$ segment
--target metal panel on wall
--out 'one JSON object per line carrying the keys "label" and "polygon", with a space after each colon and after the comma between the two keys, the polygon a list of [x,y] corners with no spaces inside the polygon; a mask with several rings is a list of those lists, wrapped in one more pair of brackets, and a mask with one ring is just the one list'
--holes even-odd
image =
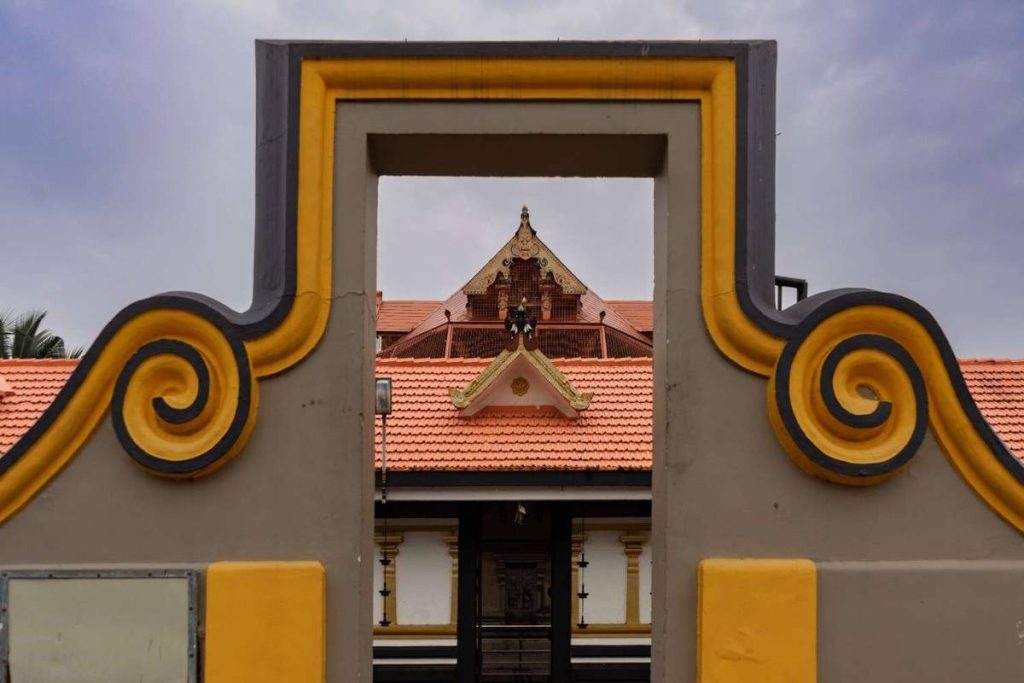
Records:
{"label": "metal panel on wall", "polygon": [[195,572],[180,571],[31,571],[1,572],[3,600],[2,630],[0,637],[5,662],[0,677],[6,683],[80,683],[99,680],[108,683],[179,683],[196,681],[196,647]]}

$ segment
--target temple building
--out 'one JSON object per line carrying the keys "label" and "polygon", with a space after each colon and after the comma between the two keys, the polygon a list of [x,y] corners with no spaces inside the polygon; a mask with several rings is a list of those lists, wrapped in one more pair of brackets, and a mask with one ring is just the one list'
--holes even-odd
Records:
{"label": "temple building", "polygon": [[[376,422],[377,483],[374,606],[374,679],[380,681],[452,681],[460,666],[474,666],[477,681],[544,681],[554,666],[570,667],[574,681],[649,681],[652,567],[651,520],[653,302],[605,300],[588,287],[539,237],[524,206],[514,235],[461,287],[445,300],[391,301],[377,295],[377,377],[390,387],[390,407]],[[34,424],[76,367],[77,361],[0,360],[0,454],[7,450]],[[1024,454],[1024,361],[961,360],[961,369],[976,401],[1007,447]]]}
{"label": "temple building", "polygon": [[[651,308],[625,303],[622,311],[590,290],[537,235],[525,206],[515,233],[464,285],[444,301],[379,301],[377,375],[392,380],[394,409],[387,419],[387,504],[378,503],[378,555],[375,658],[379,681],[406,668],[432,666],[450,677],[460,645],[478,649],[481,674],[509,674],[509,680],[545,680],[553,657],[570,657],[577,669],[595,666],[620,672],[623,680],[645,680],[649,658],[651,609],[650,498],[652,375]],[[474,524],[475,534],[458,537],[458,524]],[[474,620],[473,629],[459,628],[462,613]],[[378,424],[378,454],[382,453],[384,430]]]}

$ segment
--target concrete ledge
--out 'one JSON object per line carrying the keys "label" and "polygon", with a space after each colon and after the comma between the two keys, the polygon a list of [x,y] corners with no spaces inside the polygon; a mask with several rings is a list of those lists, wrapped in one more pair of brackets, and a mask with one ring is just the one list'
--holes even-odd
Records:
{"label": "concrete ledge", "polygon": [[944,560],[936,561],[830,562],[819,563],[819,663],[822,679],[835,683],[851,683],[869,680],[898,682],[927,681],[931,683],[983,680],[989,683],[1020,681],[1024,673],[1024,561]]}

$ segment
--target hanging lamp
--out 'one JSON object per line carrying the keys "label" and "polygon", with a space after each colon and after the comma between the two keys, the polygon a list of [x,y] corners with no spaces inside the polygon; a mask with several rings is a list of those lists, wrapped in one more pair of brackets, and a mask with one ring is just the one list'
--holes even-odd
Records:
{"label": "hanging lamp", "polygon": [[382,424],[381,438],[381,515],[383,519],[383,542],[381,548],[382,588],[379,592],[382,598],[382,619],[378,622],[381,627],[387,627],[391,625],[388,613],[388,599],[391,594],[388,584],[388,568],[393,560],[388,556],[389,538],[387,503],[387,467],[386,430],[387,416],[392,412],[392,383],[390,378],[377,378],[375,382],[375,413],[381,416]]}
{"label": "hanging lamp", "polygon": [[577,627],[582,630],[588,627],[585,617],[585,602],[589,595],[585,586],[585,571],[589,564],[586,558],[586,553],[585,518],[581,518],[580,530],[581,544],[581,549],[580,556],[577,562],[579,585],[579,590],[576,595],[579,601],[579,620]]}

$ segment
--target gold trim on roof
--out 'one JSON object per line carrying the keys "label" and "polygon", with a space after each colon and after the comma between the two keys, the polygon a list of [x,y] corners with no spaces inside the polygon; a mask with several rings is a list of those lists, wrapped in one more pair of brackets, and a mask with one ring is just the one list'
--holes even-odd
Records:
{"label": "gold trim on roof", "polygon": [[476,377],[463,389],[450,388],[450,395],[453,405],[460,410],[468,409],[518,358],[524,358],[568,404],[573,410],[582,411],[588,407],[594,394],[579,392],[558,368],[538,349],[527,349],[523,335],[519,335],[516,350],[504,350]]}
{"label": "gold trim on roof", "polygon": [[530,223],[528,206],[522,208],[520,225],[515,234],[462,289],[466,295],[484,295],[489,286],[494,283],[500,273],[508,280],[513,257],[524,260],[536,258],[540,264],[543,277],[550,273],[565,294],[582,295],[588,291],[586,287],[537,236]]}

